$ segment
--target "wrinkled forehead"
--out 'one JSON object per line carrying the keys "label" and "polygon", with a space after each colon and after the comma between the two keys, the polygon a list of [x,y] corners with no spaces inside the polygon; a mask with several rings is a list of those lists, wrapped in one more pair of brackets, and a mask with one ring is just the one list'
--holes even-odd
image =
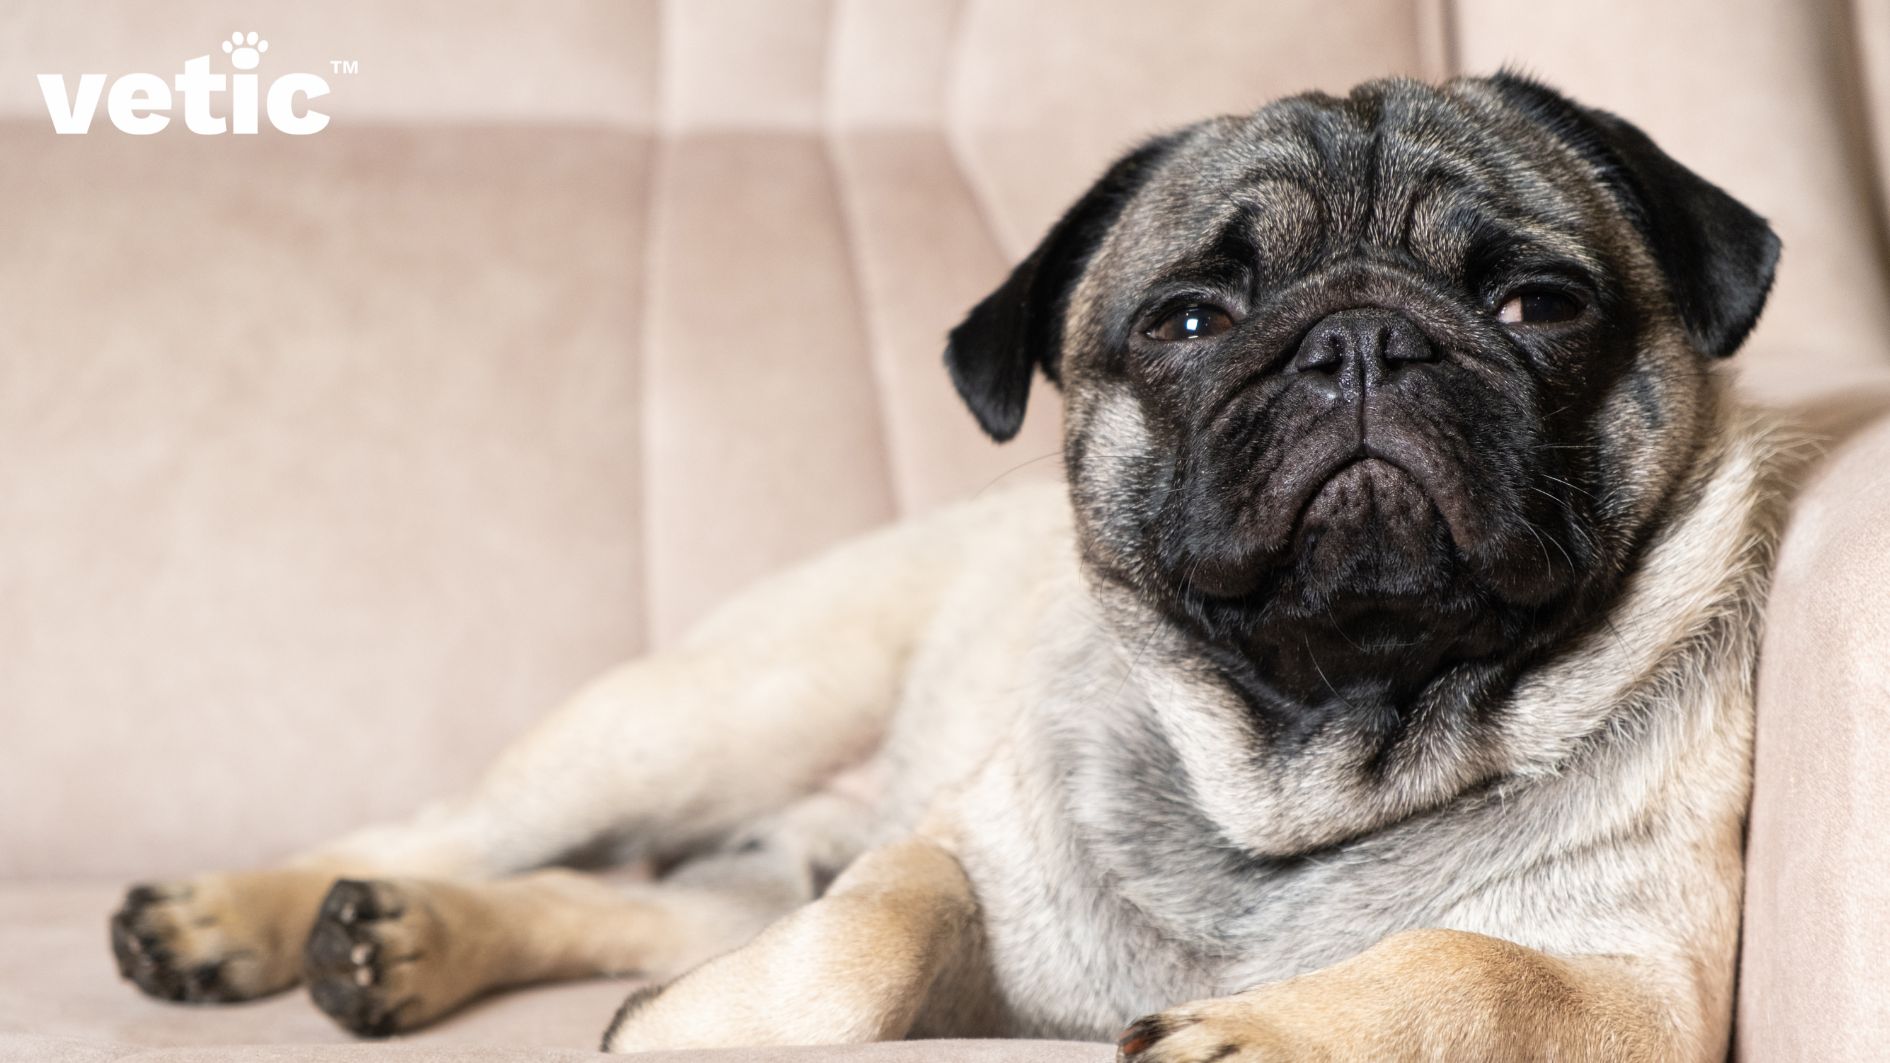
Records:
{"label": "wrinkled forehead", "polygon": [[1136,266],[1177,269],[1216,259],[1250,258],[1249,268],[1283,279],[1332,258],[1362,254],[1404,263],[1428,273],[1459,277],[1482,255],[1527,250],[1599,271],[1593,236],[1601,204],[1580,163],[1529,122],[1488,98],[1395,81],[1364,86],[1346,98],[1313,95],[1284,99],[1248,116],[1213,120],[1193,129],[1126,210],[1103,258],[1132,247]]}

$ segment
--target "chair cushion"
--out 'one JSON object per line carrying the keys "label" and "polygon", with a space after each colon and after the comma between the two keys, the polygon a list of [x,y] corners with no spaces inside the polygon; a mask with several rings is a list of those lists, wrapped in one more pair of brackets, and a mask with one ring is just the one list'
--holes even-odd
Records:
{"label": "chair cushion", "polygon": [[[118,901],[120,885],[94,882],[0,884],[0,1063],[17,1060],[99,1063],[133,1058],[145,1061],[287,1061],[422,1063],[440,1060],[503,1063],[515,1060],[569,1060],[603,1058],[595,1049],[606,1025],[635,982],[628,979],[606,979],[525,989],[495,996],[417,1034],[382,1042],[359,1042],[315,1009],[300,990],[245,1005],[194,1006],[150,1000],[117,976],[107,942],[106,919]],[[647,1054],[641,1058],[740,1063],[766,1063],[832,1059],[903,1063],[949,1060],[971,1063],[1100,1063],[1113,1057],[1108,1045],[1017,1041],[950,1041],[836,1048],[766,1049]]]}

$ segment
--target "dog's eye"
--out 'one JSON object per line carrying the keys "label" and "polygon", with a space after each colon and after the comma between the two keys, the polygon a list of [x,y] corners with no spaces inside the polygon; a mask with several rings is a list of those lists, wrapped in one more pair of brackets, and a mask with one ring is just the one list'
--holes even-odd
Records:
{"label": "dog's eye", "polygon": [[1500,307],[1497,314],[1498,321],[1505,324],[1545,324],[1565,322],[1578,317],[1583,308],[1582,303],[1567,293],[1551,289],[1535,288],[1513,292]]}
{"label": "dog's eye", "polygon": [[1204,304],[1186,306],[1167,315],[1145,333],[1148,337],[1159,342],[1181,342],[1218,336],[1233,328],[1234,322],[1230,314],[1219,307]]}

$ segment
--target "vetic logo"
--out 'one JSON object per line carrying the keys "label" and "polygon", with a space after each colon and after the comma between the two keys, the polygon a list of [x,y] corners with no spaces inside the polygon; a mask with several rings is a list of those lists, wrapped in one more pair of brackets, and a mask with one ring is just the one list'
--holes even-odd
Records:
{"label": "vetic logo", "polygon": [[[210,72],[210,55],[188,59],[170,84],[157,74],[133,73],[117,77],[110,86],[106,107],[110,123],[124,133],[147,136],[169,126],[173,84],[182,101],[184,124],[193,134],[214,135],[230,130],[237,134],[255,134],[258,130],[259,78],[253,71],[269,47],[254,31],[233,33],[220,47],[238,72],[230,75]],[[328,125],[330,117],[305,103],[330,93],[326,79],[312,73],[288,73],[276,78],[267,88],[265,109],[269,123],[280,132],[299,136],[316,133]],[[81,135],[89,131],[108,77],[88,72],[79,76],[76,94],[70,93],[63,75],[41,73],[37,78],[56,133]],[[228,118],[211,114],[214,96],[229,91]],[[297,97],[302,97],[302,113],[297,114]]]}

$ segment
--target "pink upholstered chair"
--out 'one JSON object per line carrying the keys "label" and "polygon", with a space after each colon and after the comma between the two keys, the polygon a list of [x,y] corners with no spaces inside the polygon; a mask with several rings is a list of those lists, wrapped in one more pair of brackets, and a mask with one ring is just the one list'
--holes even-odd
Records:
{"label": "pink upholstered chair", "polygon": [[[1630,115],[1674,153],[1773,219],[1787,246],[1772,308],[1737,363],[1751,395],[1812,411],[1828,455],[1806,484],[1782,555],[1764,662],[1737,1055],[1748,1061],[1890,1059],[1890,419],[1890,0],[1611,0],[1550,6],[1485,0],[1179,0],[546,0],[510,15],[444,3],[255,6],[253,27],[206,0],[136,7],[87,1],[0,8],[0,1058],[113,1060],[150,1048],[268,1043],[286,1060],[346,1037],[300,998],[212,1011],[150,1002],[114,977],[104,922],[126,880],[264,860],[463,784],[527,721],[606,663],[663,642],[739,585],[841,537],[1018,478],[1056,474],[1056,405],[1036,401],[1023,438],[1000,450],[979,436],[936,364],[943,332],[1113,154],[1163,126],[1383,74],[1438,77],[1516,62],[1582,98]],[[32,74],[174,69],[240,27],[265,33],[271,70],[356,61],[359,74],[331,74],[330,127],[315,137],[54,136]],[[514,993],[395,1047],[331,1049],[319,1059],[461,1058],[469,1042],[521,1060],[533,1045],[589,1050],[626,986],[600,983]],[[877,1059],[1103,1059],[1106,1046],[911,1046],[862,1053]],[[139,1059],[257,1059],[259,1050],[173,1049]]]}

